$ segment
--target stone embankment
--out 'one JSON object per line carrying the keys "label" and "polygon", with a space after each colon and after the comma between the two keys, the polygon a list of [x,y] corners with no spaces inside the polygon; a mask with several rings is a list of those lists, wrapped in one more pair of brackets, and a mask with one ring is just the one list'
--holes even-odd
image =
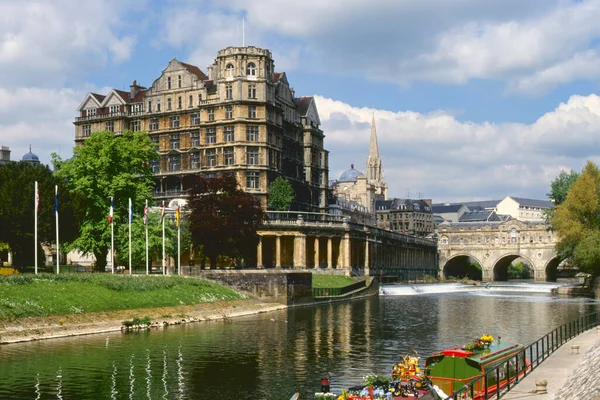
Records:
{"label": "stone embankment", "polygon": [[233,301],[208,303],[191,306],[184,306],[144,309],[126,310],[29,318],[25,318],[14,321],[0,321],[0,344],[5,344],[21,342],[92,334],[118,331],[122,330],[124,321],[148,316],[151,321],[150,329],[163,329],[171,325],[175,325],[233,318],[248,315],[285,309],[287,306],[282,304],[262,302],[255,299],[246,299]]}

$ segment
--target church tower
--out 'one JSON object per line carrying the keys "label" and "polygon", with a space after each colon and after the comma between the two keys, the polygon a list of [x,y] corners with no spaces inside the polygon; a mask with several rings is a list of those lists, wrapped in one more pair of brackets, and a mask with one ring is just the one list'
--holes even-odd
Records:
{"label": "church tower", "polygon": [[369,154],[367,158],[366,173],[367,183],[374,186],[376,196],[385,199],[387,198],[387,185],[384,179],[382,168],[382,162],[379,153],[376,129],[374,115],[373,113],[372,121],[370,141]]}

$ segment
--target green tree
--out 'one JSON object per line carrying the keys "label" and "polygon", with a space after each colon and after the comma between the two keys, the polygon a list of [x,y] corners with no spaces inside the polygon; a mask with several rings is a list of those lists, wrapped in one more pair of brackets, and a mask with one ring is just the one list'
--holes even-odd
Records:
{"label": "green tree", "polygon": [[198,177],[196,184],[190,192],[190,229],[194,244],[198,247],[202,246],[204,255],[210,260],[211,268],[216,268],[218,256],[225,256],[233,258],[244,258],[247,264],[256,258],[256,247],[258,243],[257,229],[261,226],[264,216],[260,203],[255,197],[239,189],[235,177],[229,173],[217,178],[208,178]]}
{"label": "green tree", "polygon": [[110,204],[110,198],[114,196],[114,224],[127,223],[128,209],[128,198],[132,198],[135,214],[142,213],[146,198],[150,200],[154,182],[148,162],[159,157],[155,147],[146,133],[126,131],[118,137],[111,131],[94,133],[86,140],[84,145],[75,147],[73,157],[65,162],[53,153],[53,161],[57,176],[64,180],[71,194],[75,197],[82,212],[78,235],[69,245],[69,249],[77,249],[85,254],[93,254],[96,260],[96,270],[103,271],[106,266],[106,258],[110,248],[111,230],[107,220]]}
{"label": "green tree", "polygon": [[280,176],[279,176],[269,185],[268,198],[268,209],[276,211],[288,211],[292,202],[295,198],[295,194],[292,186],[289,181]]}
{"label": "green tree", "polygon": [[[37,180],[40,199],[38,213],[38,242],[49,245],[56,242],[55,231],[55,185],[59,185],[59,221],[61,241],[72,240],[76,231],[73,204],[64,184],[53,176],[52,171],[45,165],[35,165],[24,162],[12,162],[0,166],[0,242],[6,243],[13,254],[13,264],[17,266],[34,265],[34,204],[35,182]],[[44,265],[44,252],[38,246],[38,265]]]}
{"label": "green tree", "polygon": [[559,237],[556,249],[562,259],[570,259],[572,264],[578,267],[581,271],[591,273],[594,277],[598,275],[600,256],[600,172],[595,164],[589,161],[583,171],[572,185],[564,202],[557,207],[552,218],[552,224]]}
{"label": "green tree", "polygon": [[551,184],[551,189],[549,193],[547,193],[548,198],[557,206],[561,204],[566,200],[569,190],[573,184],[580,175],[572,169],[569,173],[563,170],[560,173]]}
{"label": "green tree", "polygon": [[[143,214],[135,215],[132,221],[132,265],[138,270],[143,269],[145,272],[146,258],[146,245],[145,226],[143,220]],[[158,261],[162,266],[162,224],[160,220],[160,213],[156,212],[148,212],[148,253],[151,267],[153,260]],[[128,266],[129,254],[129,229],[127,219],[115,231],[115,253],[117,263],[123,265]],[[174,219],[171,215],[167,215],[165,221],[165,250],[166,256],[170,257],[177,258],[177,229]],[[186,218],[181,218],[181,240],[180,245],[182,254],[190,248],[191,239],[188,222]]]}

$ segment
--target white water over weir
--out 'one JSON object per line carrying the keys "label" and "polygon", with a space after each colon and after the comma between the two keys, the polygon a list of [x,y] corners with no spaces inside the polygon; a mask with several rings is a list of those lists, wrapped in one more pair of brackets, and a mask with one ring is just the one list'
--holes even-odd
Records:
{"label": "white water over weir", "polygon": [[421,284],[398,284],[382,285],[379,291],[379,295],[400,296],[444,293],[465,292],[497,292],[502,291],[536,293],[549,293],[553,290],[561,286],[569,286],[573,283],[541,282],[483,282],[478,285],[459,283],[443,283]]}

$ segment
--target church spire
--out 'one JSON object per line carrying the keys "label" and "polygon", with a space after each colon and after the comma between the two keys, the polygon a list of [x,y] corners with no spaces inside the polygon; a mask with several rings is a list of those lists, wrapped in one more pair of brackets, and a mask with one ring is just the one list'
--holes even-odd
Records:
{"label": "church spire", "polygon": [[379,152],[377,138],[376,128],[374,116],[374,111],[372,114],[372,121],[371,132],[370,141],[369,158],[379,158]]}
{"label": "church spire", "polygon": [[374,112],[372,116],[372,121],[369,154],[367,160],[367,178],[369,182],[381,182],[383,179],[381,169],[381,159],[379,153],[377,138],[376,127],[375,125]]}

